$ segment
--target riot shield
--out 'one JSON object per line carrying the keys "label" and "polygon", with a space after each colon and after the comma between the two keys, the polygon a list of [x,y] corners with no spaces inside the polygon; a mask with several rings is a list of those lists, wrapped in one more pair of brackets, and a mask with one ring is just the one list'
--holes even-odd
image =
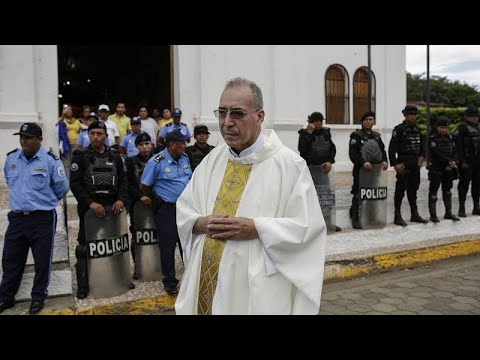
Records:
{"label": "riot shield", "polygon": [[142,201],[137,201],[134,206],[133,211],[133,216],[134,222],[133,227],[134,231],[135,255],[135,272],[139,280],[144,281],[158,281],[163,278],[161,269],[160,252],[157,238],[156,229],[152,208],[146,205]]}
{"label": "riot shield", "polygon": [[377,229],[385,227],[387,220],[387,172],[381,169],[381,164],[374,164],[372,170],[365,170],[364,168],[360,168],[359,177],[359,200],[360,204],[359,209],[359,222],[362,229]]}
{"label": "riot shield", "polygon": [[327,227],[327,233],[335,233],[336,225],[335,194],[334,172],[333,167],[330,172],[326,173],[321,165],[308,165],[314,183],[324,219]]}
{"label": "riot shield", "polygon": [[125,211],[118,215],[114,215],[111,206],[105,206],[105,217],[101,219],[96,216],[93,210],[88,210],[84,217],[85,223],[85,236],[87,244],[87,256],[89,287],[89,294],[95,298],[106,298],[120,295],[129,290],[132,279],[131,274],[129,245],[127,215]]}

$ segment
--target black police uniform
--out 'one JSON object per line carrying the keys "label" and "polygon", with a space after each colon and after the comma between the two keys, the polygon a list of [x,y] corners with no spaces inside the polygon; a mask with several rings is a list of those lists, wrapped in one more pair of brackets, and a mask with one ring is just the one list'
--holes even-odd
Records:
{"label": "black police uniform", "polygon": [[[459,126],[455,134],[455,141],[459,164],[459,181],[458,185],[459,203],[459,216],[466,217],[465,208],[465,202],[470,182],[472,183],[471,192],[473,200],[473,210],[472,214],[476,215],[480,215],[480,208],[479,204],[480,196],[480,125],[475,123],[465,122]],[[477,108],[476,113],[472,110],[472,115],[479,113]]]}
{"label": "black police uniform", "polygon": [[207,156],[211,150],[213,150],[215,147],[211,145],[206,144],[206,149],[201,149],[195,142],[195,144],[186,148],[185,153],[188,155],[192,169],[193,172],[197,166],[198,166],[205,156]]}
{"label": "black police uniform", "polygon": [[77,149],[73,154],[70,177],[70,187],[78,202],[77,209],[80,221],[80,227],[78,237],[79,244],[76,249],[77,262],[76,267],[78,286],[78,290],[77,297],[84,298],[88,294],[87,251],[85,235],[85,230],[84,215],[90,208],[90,203],[95,202],[105,206],[112,206],[117,200],[121,200],[124,204],[128,204],[128,193],[127,182],[123,164],[120,154],[115,150],[106,145],[103,153],[97,152],[91,145],[83,151]]}
{"label": "black police uniform", "polygon": [[352,224],[354,228],[361,228],[358,222],[359,218],[359,175],[360,169],[366,161],[375,164],[379,164],[383,162],[387,162],[387,157],[384,144],[379,133],[374,131],[368,133],[362,129],[353,132],[350,136],[349,151],[349,155],[351,160],[354,165],[353,170],[353,176],[354,180],[352,185],[351,194],[353,194],[351,212]]}
{"label": "black police uniform", "polygon": [[[131,248],[132,257],[135,262],[135,242],[133,237],[134,233],[133,225],[134,223],[134,214],[133,210],[135,203],[141,199],[144,195],[140,189],[141,179],[145,166],[148,161],[153,155],[152,151],[150,154],[145,157],[143,157],[139,154],[133,157],[126,159],[126,168],[127,170],[126,175],[128,184],[129,204],[130,224],[130,231],[132,235]],[[134,274],[134,279],[136,276]]]}
{"label": "black police uniform", "polygon": [[[453,169],[447,170],[446,168],[448,165],[457,161],[456,151],[453,138],[449,133],[442,137],[438,134],[434,134],[429,137],[428,145],[429,147],[429,159],[428,166],[429,172],[428,174],[430,182],[429,189],[429,204],[430,220],[433,222],[439,222],[436,212],[437,193],[441,184],[442,190],[443,200],[445,207],[445,214],[444,218],[458,221],[459,219],[452,214],[452,198],[451,190],[456,173]],[[438,121],[436,125],[440,125]]]}
{"label": "black police uniform", "polygon": [[314,130],[311,135],[305,128],[298,131],[299,135],[298,149],[302,158],[304,158],[308,165],[320,165],[326,162],[335,163],[336,148],[332,140],[330,129],[326,127],[323,127],[319,130]]}
{"label": "black police uniform", "polygon": [[395,215],[394,223],[400,225],[406,225],[401,216],[401,205],[406,189],[412,216],[410,221],[425,223],[429,221],[421,218],[418,213],[416,201],[417,199],[417,193],[420,183],[420,168],[418,164],[419,157],[425,157],[425,138],[421,133],[420,129],[414,124],[410,124],[405,120],[394,128],[389,146],[389,157],[391,167],[403,163],[405,167],[405,173],[401,175],[397,173],[396,178],[397,178],[394,197]]}

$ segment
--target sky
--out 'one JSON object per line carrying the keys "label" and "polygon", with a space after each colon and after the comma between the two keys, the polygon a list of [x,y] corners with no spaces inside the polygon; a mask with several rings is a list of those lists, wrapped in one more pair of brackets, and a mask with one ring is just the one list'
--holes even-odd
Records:
{"label": "sky", "polygon": [[[451,80],[456,80],[467,83],[470,85],[476,85],[480,90],[480,45],[430,45],[430,75],[444,76]],[[426,73],[426,45],[406,45],[406,67],[408,72],[415,74]]]}

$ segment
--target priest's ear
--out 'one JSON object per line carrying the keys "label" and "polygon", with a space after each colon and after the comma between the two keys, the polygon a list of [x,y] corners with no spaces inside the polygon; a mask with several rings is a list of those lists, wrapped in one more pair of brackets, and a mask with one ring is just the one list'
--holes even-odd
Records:
{"label": "priest's ear", "polygon": [[257,111],[257,122],[260,126],[263,122],[265,117],[265,111],[262,109],[261,109]]}

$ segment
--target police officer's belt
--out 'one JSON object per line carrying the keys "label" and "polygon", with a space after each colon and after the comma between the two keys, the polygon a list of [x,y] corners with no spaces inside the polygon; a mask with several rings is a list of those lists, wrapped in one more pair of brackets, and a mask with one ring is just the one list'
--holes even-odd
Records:
{"label": "police officer's belt", "polygon": [[156,206],[159,207],[162,205],[166,205],[172,207],[176,207],[176,204],[174,203],[165,202],[162,198],[158,197],[156,199]]}

